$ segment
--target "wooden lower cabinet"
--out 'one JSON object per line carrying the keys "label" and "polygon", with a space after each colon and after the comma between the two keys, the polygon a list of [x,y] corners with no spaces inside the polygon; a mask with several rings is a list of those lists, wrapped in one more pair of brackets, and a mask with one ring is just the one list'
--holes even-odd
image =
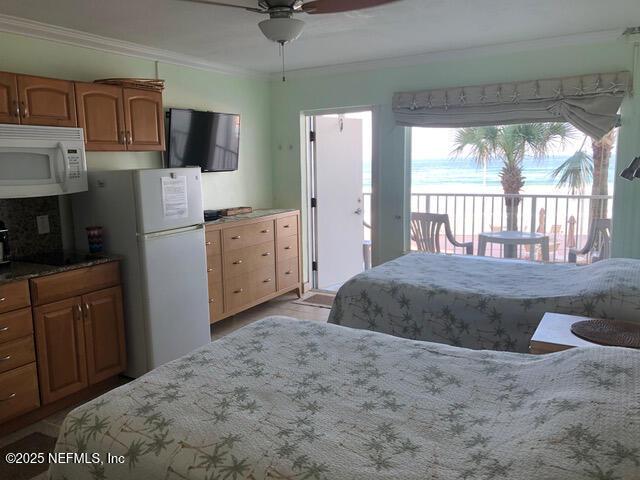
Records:
{"label": "wooden lower cabinet", "polygon": [[0,374],[0,422],[16,417],[22,414],[33,410],[40,406],[40,401],[38,391],[38,376],[35,362]]}
{"label": "wooden lower cabinet", "polygon": [[34,308],[34,322],[38,364],[40,392],[43,404],[49,403],[88,387],[84,326],[81,304],[81,297],[73,297],[68,299]]}
{"label": "wooden lower cabinet", "polygon": [[122,372],[126,366],[126,356],[122,294],[120,286],[87,294],[82,297],[83,302],[85,345],[87,364],[87,369],[89,384],[94,384],[109,378]]}
{"label": "wooden lower cabinet", "polygon": [[301,280],[299,211],[286,211],[279,213],[268,211],[262,216],[258,210],[248,218],[229,219],[208,224],[206,230],[207,262],[210,310],[210,322],[213,323],[282,294],[296,290],[300,296],[302,288]]}

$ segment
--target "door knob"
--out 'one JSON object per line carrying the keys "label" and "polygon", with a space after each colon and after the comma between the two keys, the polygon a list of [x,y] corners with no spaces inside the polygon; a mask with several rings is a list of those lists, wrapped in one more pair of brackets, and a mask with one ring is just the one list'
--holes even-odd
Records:
{"label": "door knob", "polygon": [[362,213],[362,208],[357,208],[354,212],[354,214],[359,215],[363,214]]}

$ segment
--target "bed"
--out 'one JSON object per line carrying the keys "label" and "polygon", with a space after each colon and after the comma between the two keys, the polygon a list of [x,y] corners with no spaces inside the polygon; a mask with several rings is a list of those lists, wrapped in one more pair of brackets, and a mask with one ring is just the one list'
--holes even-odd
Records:
{"label": "bed", "polygon": [[406,255],[353,277],[339,289],[329,317],[329,323],[381,332],[412,339],[438,342],[467,348],[527,352],[529,341],[545,312],[552,312],[640,322],[640,261],[627,259],[604,260],[588,266],[539,263],[478,257],[415,253]]}
{"label": "bed", "polygon": [[[64,419],[55,452],[99,454],[104,464],[71,463],[51,465],[50,473],[53,480],[287,479],[291,480],[470,479],[634,479],[640,465],[638,391],[640,376],[640,352],[627,349],[597,347],[571,350],[544,356],[470,350],[315,322],[270,317],[243,328],[74,410]],[[122,456],[123,463],[105,463],[107,454]]]}

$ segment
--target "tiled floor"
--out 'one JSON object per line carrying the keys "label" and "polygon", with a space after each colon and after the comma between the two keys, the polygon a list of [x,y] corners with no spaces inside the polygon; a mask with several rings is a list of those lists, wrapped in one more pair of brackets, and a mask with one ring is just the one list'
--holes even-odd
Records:
{"label": "tiled floor", "polygon": [[[326,322],[329,315],[329,309],[291,303],[297,299],[296,294],[288,294],[234,316],[221,321],[212,326],[212,340],[217,339],[255,321],[271,315],[287,316],[301,319]],[[71,409],[65,409],[39,422],[4,437],[0,438],[0,448],[16,441],[34,432],[40,432],[50,436],[57,437],[59,429],[66,415]],[[46,472],[31,479],[34,480],[45,480]],[[0,480],[4,479],[0,470]]]}

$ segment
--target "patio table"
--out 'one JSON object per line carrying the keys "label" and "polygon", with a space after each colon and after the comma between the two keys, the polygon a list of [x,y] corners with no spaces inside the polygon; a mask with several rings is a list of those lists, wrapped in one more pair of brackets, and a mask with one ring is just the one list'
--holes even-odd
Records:
{"label": "patio table", "polygon": [[[495,243],[505,245],[511,245],[515,246],[520,245],[533,245],[540,244],[541,248],[542,258],[544,262],[549,262],[549,239],[548,235],[534,232],[506,231],[501,231],[497,232],[481,232],[478,237],[479,241],[478,246],[478,256],[486,256],[486,251],[487,243]],[[535,248],[530,248],[530,257],[531,261],[535,261]]]}

